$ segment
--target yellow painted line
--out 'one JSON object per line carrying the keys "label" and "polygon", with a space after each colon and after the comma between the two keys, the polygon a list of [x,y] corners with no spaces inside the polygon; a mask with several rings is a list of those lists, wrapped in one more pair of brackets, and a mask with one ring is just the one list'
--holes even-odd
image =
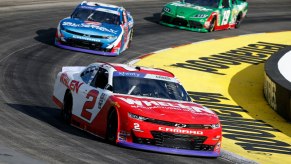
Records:
{"label": "yellow painted line", "polygon": [[276,52],[288,45],[291,45],[291,31],[286,32],[268,33],[264,33],[252,35],[246,35],[216,40],[211,40],[164,50],[136,61],[135,65],[161,68],[173,72],[183,84],[189,93],[193,100],[214,110],[218,113],[223,125],[223,149],[224,149],[260,163],[290,163],[291,159],[291,124],[287,122],[270,108],[263,95],[264,67],[264,61]]}

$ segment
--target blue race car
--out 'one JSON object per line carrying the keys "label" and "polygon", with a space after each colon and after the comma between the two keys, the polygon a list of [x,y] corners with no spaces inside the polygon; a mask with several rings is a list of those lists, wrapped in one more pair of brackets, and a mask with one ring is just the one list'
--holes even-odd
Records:
{"label": "blue race car", "polygon": [[85,1],[79,4],[70,17],[62,19],[58,26],[55,38],[55,45],[62,48],[77,51],[94,54],[109,56],[116,56],[120,54],[128,48],[132,40],[133,32],[133,27],[134,23],[133,18],[128,11],[127,11],[122,7],[107,4],[92,2],[87,2]]}

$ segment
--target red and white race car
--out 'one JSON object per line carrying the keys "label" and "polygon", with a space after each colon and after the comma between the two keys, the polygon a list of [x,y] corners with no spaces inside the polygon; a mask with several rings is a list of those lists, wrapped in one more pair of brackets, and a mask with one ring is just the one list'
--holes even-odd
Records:
{"label": "red and white race car", "polygon": [[214,112],[198,104],[192,102],[186,91],[172,73],[164,70],[118,64],[100,63],[93,63],[86,67],[63,67],[61,72],[58,73],[57,78],[54,85],[53,100],[62,110],[62,117],[68,123],[105,139],[112,143],[127,147],[154,151],[185,155],[216,157],[220,156],[220,151],[222,135],[222,130],[219,119]]}

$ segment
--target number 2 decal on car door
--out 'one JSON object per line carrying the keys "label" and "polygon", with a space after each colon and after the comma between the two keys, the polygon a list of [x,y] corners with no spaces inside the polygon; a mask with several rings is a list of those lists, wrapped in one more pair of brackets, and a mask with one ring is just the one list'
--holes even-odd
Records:
{"label": "number 2 decal on car door", "polygon": [[[94,107],[96,103],[97,98],[99,93],[97,90],[92,90],[90,91],[89,91],[86,97],[88,100],[88,101],[85,102],[83,107],[82,109],[81,116],[89,121],[91,120],[92,114],[92,113],[87,110],[92,110]],[[88,99],[92,99],[90,100]]]}

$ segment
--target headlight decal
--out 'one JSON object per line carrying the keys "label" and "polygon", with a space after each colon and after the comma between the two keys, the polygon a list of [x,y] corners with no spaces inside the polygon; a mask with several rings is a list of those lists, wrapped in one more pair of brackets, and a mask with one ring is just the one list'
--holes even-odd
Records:
{"label": "headlight decal", "polygon": [[172,10],[168,7],[164,7],[163,10],[165,12],[166,12],[170,13],[171,11]]}

